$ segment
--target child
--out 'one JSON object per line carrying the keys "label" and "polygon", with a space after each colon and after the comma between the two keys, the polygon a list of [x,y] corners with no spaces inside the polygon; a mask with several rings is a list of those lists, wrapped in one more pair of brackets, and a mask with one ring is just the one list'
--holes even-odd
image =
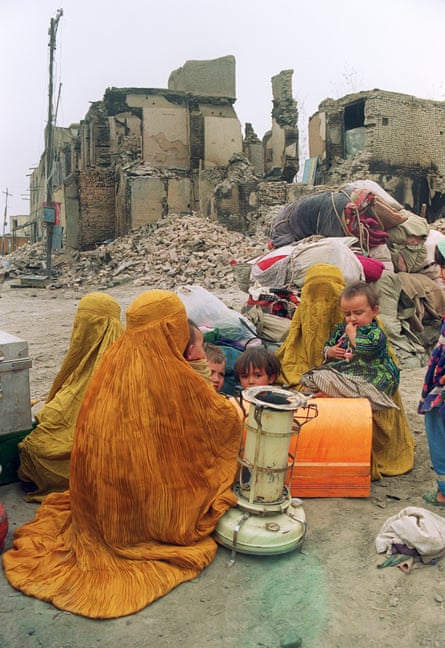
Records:
{"label": "child", "polygon": [[204,341],[203,334],[196,323],[192,320],[188,318],[189,332],[189,340],[183,355],[185,359],[189,362],[191,367],[209,384],[211,384],[211,379],[210,370],[207,363],[206,353],[204,349]]}
{"label": "child", "polygon": [[345,287],[340,296],[340,306],[345,318],[344,322],[336,326],[324,349],[324,359],[327,364],[343,374],[361,377],[373,385],[380,391],[391,397],[398,388],[400,377],[400,371],[388,348],[387,336],[376,320],[379,310],[377,294],[372,286],[364,282],[360,281],[352,283]]}
{"label": "child", "polygon": [[272,385],[276,380],[280,373],[280,362],[274,353],[261,346],[255,346],[245,350],[236,361],[234,365],[234,375],[241,385],[242,389],[246,389],[253,386]]}
{"label": "child", "polygon": [[412,469],[414,462],[414,443],[398,386],[399,382],[399,371],[383,330],[376,319],[379,310],[377,296],[373,288],[364,282],[355,282],[343,288],[339,300],[345,321],[335,326],[332,334],[325,346],[325,363],[303,373],[300,379],[300,385],[318,396],[357,398],[368,397],[372,411],[372,433],[371,480],[377,480],[386,475],[390,476],[401,475]]}
{"label": "child", "polygon": [[211,377],[211,381],[216,391],[221,392],[224,385],[225,376],[226,358],[223,350],[215,344],[209,343],[204,343],[204,350],[206,354],[208,367],[209,367]]}
{"label": "child", "polygon": [[[425,429],[428,443],[431,461],[436,475],[437,491],[423,494],[423,499],[434,506],[445,507],[445,315],[441,323],[440,335],[429,360],[421,394],[421,400],[418,410],[420,414],[424,414]],[[440,275],[443,281],[445,274],[445,239],[438,242],[435,249],[434,258],[440,269]]]}
{"label": "child", "polygon": [[204,348],[204,340],[202,332],[194,321],[188,318],[189,332],[189,340],[187,344],[186,348],[184,352],[184,356],[188,361],[192,361],[206,359],[206,354]]}

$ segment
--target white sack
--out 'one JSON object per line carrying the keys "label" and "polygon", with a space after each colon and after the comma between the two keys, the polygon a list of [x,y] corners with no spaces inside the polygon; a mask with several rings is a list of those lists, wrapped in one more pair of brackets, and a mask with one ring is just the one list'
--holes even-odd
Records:
{"label": "white sack", "polygon": [[183,303],[186,309],[187,317],[200,327],[215,328],[219,329],[221,336],[237,341],[246,340],[255,337],[256,331],[254,325],[241,314],[234,310],[229,308],[217,297],[202,287],[195,285],[188,285],[177,288],[176,293]]}
{"label": "white sack", "polygon": [[325,237],[315,241],[311,240],[300,242],[293,246],[292,252],[284,259],[278,261],[265,271],[261,270],[257,265],[253,266],[251,275],[253,280],[257,281],[259,285],[272,287],[293,289],[303,287],[306,273],[311,266],[322,263],[333,265],[340,269],[347,283],[365,279],[362,265],[350,247],[358,241],[353,237]]}

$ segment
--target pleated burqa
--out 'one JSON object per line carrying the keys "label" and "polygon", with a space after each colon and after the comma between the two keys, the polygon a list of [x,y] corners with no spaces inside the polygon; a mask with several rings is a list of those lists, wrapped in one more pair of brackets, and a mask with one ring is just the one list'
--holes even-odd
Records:
{"label": "pleated burqa", "polygon": [[2,556],[8,582],[24,593],[51,602],[58,608],[93,618],[113,618],[133,613],[165,594],[180,583],[196,577],[215,557],[217,546],[211,535],[220,517],[237,501],[231,487],[236,471],[241,422],[233,405],[194,372],[182,355],[188,339],[188,325],[185,309],[179,297],[167,291],[153,290],[141,294],[127,310],[127,331],[107,352],[90,382],[79,413],[72,454],[69,492],[50,494],[42,503],[33,522],[24,525],[15,534],[13,548]]}
{"label": "pleated burqa", "polygon": [[120,319],[121,309],[118,303],[109,295],[97,292],[86,295],[80,300],[74,319],[69,349],[51,388],[46,402],[36,415],[38,425],[19,445],[20,466],[18,472],[19,478],[24,482],[33,482],[38,488],[26,496],[27,501],[41,501],[46,494],[55,491],[65,491],[68,487],[71,452],[76,421],[83,396],[95,368],[110,345],[118,339],[124,329]]}
{"label": "pleated burqa", "polygon": [[301,389],[299,382],[302,374],[323,362],[323,349],[335,325],[344,320],[340,304],[340,295],[345,286],[345,282],[342,272],[335,266],[328,264],[316,264],[306,271],[304,283],[301,293],[301,301],[294,313],[288,335],[276,353],[281,363],[281,373],[278,382],[296,389]]}

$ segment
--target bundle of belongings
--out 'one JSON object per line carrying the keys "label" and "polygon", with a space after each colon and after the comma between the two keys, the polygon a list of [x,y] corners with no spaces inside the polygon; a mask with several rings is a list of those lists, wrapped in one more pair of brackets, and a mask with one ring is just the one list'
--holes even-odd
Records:
{"label": "bundle of belongings", "polygon": [[397,514],[387,519],[381,528],[375,542],[377,553],[386,553],[386,559],[376,567],[383,568],[389,566],[397,566],[405,573],[409,573],[414,568],[423,564],[433,565],[445,555],[445,522],[444,518],[423,508],[411,506],[403,509]]}
{"label": "bundle of belongings", "polygon": [[201,330],[204,340],[222,348],[226,362],[223,392],[228,395],[234,395],[240,389],[234,374],[234,363],[247,347],[260,345],[275,351],[287,336],[293,314],[299,302],[291,291],[283,290],[263,289],[259,292],[252,291],[253,295],[248,300],[241,313],[228,307],[215,295],[198,285],[185,285],[177,288],[176,292],[186,308],[187,315]]}
{"label": "bundle of belongings", "polygon": [[369,252],[370,248],[386,243],[388,239],[387,229],[406,221],[407,212],[378,185],[372,181],[357,181],[333,191],[321,191],[312,195],[301,197],[290,203],[277,215],[271,231],[270,244],[276,248],[315,234],[330,237],[353,236],[357,238],[363,252]]}
{"label": "bundle of belongings", "polygon": [[[215,295],[198,285],[185,285],[177,288],[176,292],[183,303],[187,313],[187,317],[197,325],[203,334],[203,340],[221,347],[225,357],[225,378],[222,391],[227,395],[234,395],[239,387],[234,374],[234,365],[237,359],[248,346],[255,344],[262,344],[262,340],[254,323],[244,315],[228,307]],[[283,318],[276,316],[277,321],[284,322]]]}
{"label": "bundle of belongings", "polygon": [[286,338],[290,328],[292,317],[299,303],[299,299],[292,291],[287,289],[267,288],[263,287],[259,289],[252,288],[249,292],[247,300],[241,311],[255,326],[258,336],[267,347],[278,347]]}
{"label": "bundle of belongings", "polygon": [[253,338],[257,338],[257,333],[251,322],[241,314],[225,305],[219,298],[200,286],[196,285],[185,285],[177,288],[176,293],[184,304],[188,318],[204,331],[207,327],[209,333],[213,331],[213,338],[217,335],[222,338],[226,338],[239,343],[243,348]]}
{"label": "bundle of belongings", "polygon": [[[268,246],[269,251],[244,265],[244,290],[249,292],[248,303],[243,311],[246,315],[256,300],[254,294],[274,290],[288,290],[298,300],[308,268],[319,263],[332,264],[340,269],[347,284],[361,279],[374,284],[380,295],[380,316],[402,367],[419,367],[427,363],[428,347],[436,338],[441,315],[445,310],[445,293],[434,258],[435,245],[444,235],[430,227],[426,219],[407,210],[376,183],[370,180],[358,180],[331,191],[321,191],[312,195],[301,197],[285,206],[273,218]],[[249,282],[246,286],[246,265],[250,265]]]}

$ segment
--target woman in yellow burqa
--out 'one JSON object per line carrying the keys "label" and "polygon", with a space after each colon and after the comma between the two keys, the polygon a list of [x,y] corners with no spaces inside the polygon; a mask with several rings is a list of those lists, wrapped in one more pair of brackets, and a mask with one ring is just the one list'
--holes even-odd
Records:
{"label": "woman in yellow burqa", "polygon": [[120,319],[121,309],[117,301],[107,294],[96,292],[83,296],[78,305],[74,320],[69,349],[51,388],[45,403],[36,414],[37,425],[33,430],[19,445],[20,464],[18,474],[26,489],[34,489],[26,495],[26,501],[39,502],[49,492],[62,491],[68,488],[71,451],[76,420],[84,393],[95,368],[98,364],[107,348],[118,339],[124,329]]}
{"label": "woman in yellow burqa", "polygon": [[185,307],[177,295],[160,289],[142,293],[127,309],[125,333],[108,350],[90,382],[79,413],[72,453],[69,492],[49,494],[39,508],[35,520],[16,530],[13,547],[3,555],[4,570],[11,585],[28,595],[51,602],[58,608],[93,618],[114,618],[138,611],[182,582],[195,578],[215,557],[217,546],[211,535],[219,519],[237,501],[231,487],[235,477],[242,422],[233,405],[194,371],[182,356],[190,335]]}
{"label": "woman in yellow burqa", "polygon": [[[307,270],[301,294],[301,301],[293,316],[288,336],[276,353],[281,363],[281,372],[278,382],[297,390],[301,389],[300,380],[302,374],[322,364],[324,346],[336,324],[342,322],[344,318],[340,306],[340,296],[345,284],[344,276],[337,267],[329,264],[317,264]],[[391,398],[398,408],[385,408],[372,413],[372,433],[371,478],[376,481],[384,476],[394,476],[403,474],[413,469],[414,459],[414,443],[404,409],[399,389]],[[349,416],[345,412],[345,420]]]}

